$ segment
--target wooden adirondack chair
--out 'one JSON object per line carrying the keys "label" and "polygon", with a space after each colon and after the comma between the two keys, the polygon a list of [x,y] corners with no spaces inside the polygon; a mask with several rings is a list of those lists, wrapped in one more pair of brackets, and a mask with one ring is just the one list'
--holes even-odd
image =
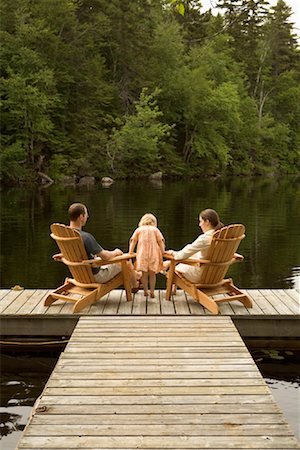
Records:
{"label": "wooden adirondack chair", "polygon": [[[185,260],[175,261],[171,255],[163,255],[171,261],[169,269],[167,273],[167,280],[166,299],[170,300],[172,290],[178,286],[184,290],[189,294],[197,301],[214,314],[218,314],[219,310],[218,303],[236,300],[240,301],[245,307],[252,307],[252,302],[250,298],[239,290],[233,283],[232,279],[223,279],[226,273],[231,264],[238,262],[243,260],[243,256],[235,253],[241,241],[245,236],[245,226],[240,224],[235,224],[224,227],[214,233],[207,257],[205,260],[194,259],[190,258]],[[193,283],[188,280],[181,274],[176,271],[176,265],[178,262],[193,265],[198,265],[202,268],[199,283]]]}
{"label": "wooden adirondack chair", "polygon": [[[51,237],[56,241],[61,253],[53,256],[55,260],[61,261],[68,266],[73,278],[66,278],[64,284],[48,295],[43,305],[48,306],[58,300],[63,300],[74,303],[73,313],[78,312],[87,306],[95,302],[112,290],[124,284],[126,295],[128,301],[132,299],[130,276],[127,261],[134,257],[136,254],[125,254],[114,258],[108,261],[98,260],[89,260],[79,231],[71,228],[65,225],[55,223],[51,225]],[[122,264],[122,271],[113,278],[107,282],[102,284],[95,282],[92,270],[92,266],[98,266],[116,263]]]}

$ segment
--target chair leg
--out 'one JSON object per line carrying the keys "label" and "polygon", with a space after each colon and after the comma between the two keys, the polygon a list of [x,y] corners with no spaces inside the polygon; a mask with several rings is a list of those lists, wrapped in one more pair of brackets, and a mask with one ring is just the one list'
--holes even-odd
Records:
{"label": "chair leg", "polygon": [[127,261],[123,261],[122,263],[123,281],[124,289],[125,287],[127,301],[131,301],[132,299],[132,295],[131,286],[129,269]]}
{"label": "chair leg", "polygon": [[95,289],[92,291],[83,298],[78,300],[75,304],[73,308],[73,313],[77,313],[79,312],[86,307],[96,302],[99,298],[99,289]]}
{"label": "chair leg", "polygon": [[196,298],[200,304],[204,306],[207,309],[213,314],[216,315],[219,313],[219,309],[217,304],[216,301],[215,301],[209,297],[202,291],[198,289],[197,288],[196,297]]}
{"label": "chair leg", "polygon": [[253,305],[252,301],[248,295],[241,292],[239,288],[236,287],[233,283],[233,282],[232,278],[228,278],[230,279],[225,280],[224,286],[225,284],[227,288],[230,295],[233,293],[234,294],[232,300],[237,300],[241,302],[245,307],[251,308],[254,306]]}
{"label": "chair leg", "polygon": [[62,293],[67,291],[74,286],[73,284],[68,281],[70,279],[66,278],[64,285],[61,286],[47,296],[44,302],[44,306],[49,306],[56,301],[60,299],[59,297],[55,297],[55,294],[62,294]]}
{"label": "chair leg", "polygon": [[167,273],[167,279],[166,296],[166,300],[170,300],[171,298],[173,282],[175,269],[175,261],[171,261],[169,269]]}
{"label": "chair leg", "polygon": [[245,295],[241,298],[236,299],[239,300],[244,306],[248,308],[252,308],[253,306],[253,304],[249,296],[245,294],[243,294]]}

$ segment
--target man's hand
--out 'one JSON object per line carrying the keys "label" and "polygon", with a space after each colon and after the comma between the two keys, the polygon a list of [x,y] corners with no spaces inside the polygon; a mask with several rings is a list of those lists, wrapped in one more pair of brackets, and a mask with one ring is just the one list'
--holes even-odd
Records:
{"label": "man's hand", "polygon": [[51,257],[56,261],[61,261],[62,257],[62,254],[60,253],[59,254],[55,254]]}
{"label": "man's hand", "polygon": [[123,251],[117,248],[113,251],[114,255],[115,256],[119,256],[123,254]]}

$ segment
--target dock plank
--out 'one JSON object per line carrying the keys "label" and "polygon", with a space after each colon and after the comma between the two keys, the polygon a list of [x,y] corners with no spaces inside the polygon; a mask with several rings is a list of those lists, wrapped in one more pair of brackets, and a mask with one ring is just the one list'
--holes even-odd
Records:
{"label": "dock plank", "polygon": [[275,307],[272,304],[272,302],[269,302],[267,298],[263,295],[263,291],[262,291],[255,289],[251,290],[251,297],[256,303],[265,315],[277,315],[279,314]]}
{"label": "dock plank", "polygon": [[[110,292],[105,300],[103,308],[103,314],[106,315],[116,315],[118,310],[121,299],[121,295],[122,291],[120,290],[115,290]],[[93,306],[92,304],[91,309]]]}
{"label": "dock plank", "polygon": [[35,290],[35,291],[20,308],[18,311],[18,315],[30,315],[40,302],[43,302],[45,298],[48,294],[50,290],[44,289],[37,289],[39,290]]}
{"label": "dock plank", "polygon": [[[179,412],[172,414],[122,414],[120,413],[115,415],[114,423],[123,425],[130,424],[172,424],[203,425],[208,424],[212,425],[217,424],[231,424],[232,426],[240,424],[242,416],[238,413],[218,414],[184,414]],[[65,410],[61,410],[61,414],[55,413],[50,417],[51,412],[41,415],[35,415],[32,421],[33,425],[47,425],[50,419],[53,425],[62,424],[78,425],[78,419],[77,415],[73,415],[67,414]],[[284,424],[284,419],[280,413],[271,413],[267,415],[262,413],[248,414],[246,413],[242,415],[243,424]],[[87,425],[99,424],[99,419],[101,419],[101,424],[111,425],[111,414],[90,414],[85,416],[84,423]]]}
{"label": "dock plank", "polygon": [[155,298],[147,297],[147,304],[146,311],[147,315],[160,315],[161,311],[160,300],[160,296],[158,291],[156,291],[155,294]]}
{"label": "dock plank", "polygon": [[133,301],[127,301],[125,291],[122,291],[122,292],[118,309],[118,316],[121,315],[131,315],[132,313]]}
{"label": "dock plank", "polygon": [[26,304],[32,297],[36,292],[36,290],[28,289],[22,291],[15,301],[13,301],[10,305],[9,304],[5,310],[6,315],[7,314],[19,314],[19,310],[26,305]]}
{"label": "dock plank", "polygon": [[294,314],[300,314],[300,294],[298,294],[298,299],[295,298],[289,294],[290,290],[277,289],[275,290],[271,290],[271,291],[275,296],[279,298],[281,302],[285,304]]}
{"label": "dock plank", "polygon": [[9,306],[15,303],[20,295],[23,294],[24,294],[24,290],[10,290],[2,299],[1,297],[0,306],[0,313],[2,313],[6,311]]}
{"label": "dock plank", "polygon": [[300,294],[299,289],[288,289],[284,291],[292,298],[293,298],[296,304],[296,305],[300,307]]}
{"label": "dock plank", "polygon": [[133,300],[132,315],[146,315],[146,307],[147,299],[142,290],[141,290],[135,294]]}
{"label": "dock plank", "polygon": [[162,315],[176,315],[175,308],[173,300],[173,298],[171,295],[171,300],[166,300],[165,294],[166,296],[166,292],[165,290],[161,290],[160,292],[161,310]]}
{"label": "dock plank", "polygon": [[32,417],[19,442],[17,449],[90,449],[131,450],[135,448],[152,450],[173,449],[270,449],[289,449],[300,448],[296,439],[278,407],[252,358],[229,317],[202,316],[184,316],[116,316],[81,317],[44,390],[34,409]]}
{"label": "dock plank", "polygon": [[219,449],[233,448],[237,449],[241,448],[256,449],[292,449],[299,448],[297,443],[291,436],[265,436],[258,435],[254,436],[211,436],[209,440],[211,445],[207,444],[208,436],[138,436],[134,437],[126,436],[53,436],[41,437],[33,436],[24,438],[19,448],[62,449],[79,449],[83,448],[108,450],[109,449],[131,449],[135,448],[144,449],[179,449],[183,450],[188,449],[195,449],[199,450],[208,448]]}
{"label": "dock plank", "polygon": [[0,292],[0,303],[4,297],[10,292],[10,289],[1,289]]}
{"label": "dock plank", "polygon": [[279,296],[275,295],[275,294],[272,290],[268,289],[263,289],[265,290],[260,291],[262,295],[266,297],[267,299],[278,312],[281,315],[291,315],[294,313],[293,312],[284,302],[280,301],[280,300]]}
{"label": "dock plank", "polygon": [[49,307],[45,307],[44,304],[45,299],[48,294],[52,292],[52,290],[47,290],[49,291],[45,293],[45,295],[43,290],[38,290],[36,294],[40,297],[36,304],[30,313],[31,316],[33,316],[41,314],[45,314]]}
{"label": "dock plank", "polygon": [[187,302],[187,297],[184,291],[178,289],[176,295],[172,295],[176,314],[179,315],[188,315],[190,314],[190,310],[189,305]]}
{"label": "dock plank", "polygon": [[244,290],[245,293],[251,298],[252,302],[252,308],[248,308],[249,315],[261,315],[261,316],[265,315],[264,311],[261,308],[259,304],[259,300],[260,300],[259,296],[255,297],[256,296],[251,294],[253,294],[252,290]]}
{"label": "dock plank", "polygon": [[[37,424],[36,426],[33,420],[31,426],[27,434],[29,436],[39,436],[43,435],[52,436],[75,436],[79,431],[81,435],[88,436],[140,436],[144,435],[146,426],[147,436],[206,436],[210,438],[212,436],[251,436],[264,435],[266,424],[225,424],[205,424],[199,423],[197,426],[181,423],[179,427],[177,423],[169,424],[152,424],[148,422],[142,425],[138,425],[130,423],[124,424],[96,424],[89,425],[85,423],[81,425],[77,424],[73,425],[69,424],[52,425],[45,425]],[[291,436],[292,432],[285,423],[272,424],[268,423],[268,436]]]}

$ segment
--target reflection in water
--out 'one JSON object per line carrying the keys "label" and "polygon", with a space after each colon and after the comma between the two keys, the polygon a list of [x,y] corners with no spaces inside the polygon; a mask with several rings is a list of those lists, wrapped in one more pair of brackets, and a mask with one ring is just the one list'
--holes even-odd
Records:
{"label": "reflection in water", "polygon": [[29,419],[34,403],[41,393],[49,376],[53,369],[56,363],[58,355],[54,356],[50,356],[38,354],[8,354],[0,353],[1,379],[0,414],[0,447],[6,450],[14,450]]}
{"label": "reflection in water", "polygon": [[[82,202],[88,205],[90,218],[85,229],[95,235],[99,242],[104,248],[111,249],[117,247],[124,251],[128,251],[128,240],[142,215],[147,212],[152,212],[158,219],[158,225],[166,239],[167,248],[179,249],[185,244],[194,240],[199,233],[198,214],[204,208],[211,207],[217,210],[223,223],[243,223],[246,227],[246,236],[239,248],[239,252],[244,255],[245,261],[232,267],[229,273],[240,288],[293,288],[300,273],[299,263],[300,245],[299,235],[300,209],[298,204],[299,194],[299,178],[291,177],[277,179],[236,177],[223,179],[208,179],[155,183],[138,180],[134,182],[117,181],[108,189],[104,189],[101,185],[89,190],[52,185],[48,190],[32,191],[19,188],[2,192],[2,216],[1,221],[2,229],[1,256],[3,264],[2,287],[10,287],[18,284],[27,288],[53,288],[59,285],[68,273],[67,268],[51,260],[51,255],[57,252],[56,245],[49,236],[49,225],[54,222],[68,223],[67,208],[73,202]],[[164,287],[165,280],[162,278],[158,280],[157,288]],[[22,254],[22,265],[16,263]]]}
{"label": "reflection in water", "polygon": [[[247,343],[252,356],[270,389],[275,400],[278,404],[298,440],[300,441],[300,357],[299,342],[295,347],[289,348],[289,341],[280,341],[285,345],[280,345],[279,348],[251,348],[251,339]],[[269,340],[269,347],[271,344]]]}
{"label": "reflection in water", "polygon": [[22,415],[17,414],[12,412],[13,411],[9,412],[9,408],[7,408],[7,412],[0,412],[1,428],[1,436],[5,436],[13,432],[14,431],[22,430],[24,426],[19,424],[21,420],[22,416]]}
{"label": "reflection in water", "polygon": [[290,425],[298,440],[300,441],[300,377],[294,379],[290,379],[289,381],[273,378],[266,378],[266,381],[276,401],[280,406],[283,413]]}

